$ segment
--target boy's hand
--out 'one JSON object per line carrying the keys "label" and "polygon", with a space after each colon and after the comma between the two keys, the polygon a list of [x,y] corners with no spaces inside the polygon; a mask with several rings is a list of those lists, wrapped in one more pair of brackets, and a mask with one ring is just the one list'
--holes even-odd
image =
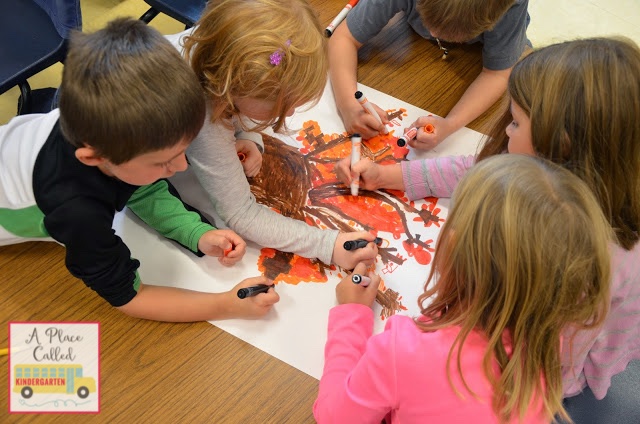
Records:
{"label": "boy's hand", "polygon": [[[279,296],[276,292],[272,281],[263,276],[259,276],[245,279],[227,292],[229,299],[230,316],[237,318],[260,318],[269,312],[275,303],[279,301]],[[237,294],[238,290],[245,287],[252,286],[262,284],[273,286],[267,292],[257,294],[257,295],[240,299]]]}
{"label": "boy's hand", "polygon": [[[457,130],[457,128],[452,128],[451,124],[446,118],[430,115],[429,116],[421,117],[410,126],[419,128],[415,139],[408,141],[409,146],[419,150],[431,150],[441,143],[444,139]],[[425,131],[425,127],[430,127],[429,131]]]}
{"label": "boy's hand", "polygon": [[[376,236],[366,231],[357,232],[339,233],[335,243],[332,258],[332,262],[345,269],[353,269],[358,263],[362,262],[366,265],[370,265],[374,264],[378,253],[378,246],[373,242]],[[370,242],[365,247],[347,251],[344,247],[344,241],[363,239]]]}
{"label": "boy's hand", "polygon": [[236,139],[236,151],[238,152],[238,156],[241,161],[246,176],[250,178],[256,176],[259,172],[261,168],[263,158],[256,144],[252,141],[244,139]]}
{"label": "boy's hand", "polygon": [[352,274],[346,275],[336,287],[336,296],[339,304],[355,303],[371,307],[376,297],[380,281],[380,277],[372,271],[369,271],[367,266],[363,263],[359,263],[352,272],[372,279],[369,285],[364,288],[362,285],[353,283],[352,278]]}
{"label": "boy's hand", "polygon": [[360,134],[363,139],[369,139],[383,133],[385,125],[388,123],[388,117],[386,112],[373,103],[371,103],[378,114],[382,121],[381,125],[377,119],[366,111],[354,97],[353,102],[349,102],[349,106],[340,111],[345,128],[349,134]]}
{"label": "boy's hand", "polygon": [[241,259],[245,253],[246,249],[246,242],[232,230],[224,229],[218,229],[216,230],[211,230],[203,234],[198,243],[199,250],[208,256],[219,257],[219,261],[222,265],[229,266],[233,265]]}

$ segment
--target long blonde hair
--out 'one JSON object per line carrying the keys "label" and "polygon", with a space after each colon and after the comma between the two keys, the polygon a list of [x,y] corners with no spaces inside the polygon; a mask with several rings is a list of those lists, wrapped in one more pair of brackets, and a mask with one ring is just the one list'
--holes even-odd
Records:
{"label": "long blonde hair", "polygon": [[[568,324],[589,328],[599,325],[604,319],[608,308],[610,265],[608,245],[612,237],[610,228],[589,187],[568,171],[546,160],[514,154],[494,156],[475,165],[465,176],[455,190],[452,200],[454,204],[439,238],[431,272],[419,301],[422,314],[429,320],[415,322],[422,330],[431,331],[459,325],[460,331],[449,353],[447,367],[450,383],[451,360],[457,350],[457,370],[462,375],[460,354],[466,339],[472,331],[481,331],[489,341],[483,362],[484,372],[493,388],[493,409],[502,421],[524,416],[531,405],[541,402],[550,419],[558,413],[568,419],[562,405],[562,388],[560,358],[561,334]],[[493,368],[496,360],[501,373],[496,375]],[[466,391],[473,393],[462,376]]]}
{"label": "long blonde hair", "polygon": [[[227,119],[238,113],[233,103],[233,97],[247,98],[251,97],[275,102],[274,118],[267,122],[258,122],[255,131],[273,126],[276,131],[283,127],[287,112],[296,106],[319,101],[327,81],[328,67],[325,38],[315,12],[305,0],[221,0],[210,3],[191,36],[185,37],[185,54],[206,92],[212,104],[212,120]],[[275,52],[280,60],[271,58]]]}
{"label": "long blonde hair", "polygon": [[[532,144],[536,154],[561,165],[580,177],[594,192],[616,235],[617,243],[629,251],[640,239],[640,100],[640,49],[632,40],[618,37],[577,40],[548,46],[532,53],[516,64],[509,79],[508,90],[511,99],[526,112],[531,121]],[[506,109],[502,118],[489,133],[489,140],[479,154],[479,160],[506,151],[508,140],[504,130],[511,117]]]}

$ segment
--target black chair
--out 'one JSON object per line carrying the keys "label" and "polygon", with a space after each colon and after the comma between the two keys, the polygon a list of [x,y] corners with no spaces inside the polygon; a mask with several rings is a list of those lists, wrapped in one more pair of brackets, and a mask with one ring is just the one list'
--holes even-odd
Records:
{"label": "black chair", "polygon": [[[82,27],[80,0],[0,0],[0,30],[3,39],[0,43],[0,94],[16,86],[20,87],[21,94],[18,106],[18,114],[49,111],[54,98],[55,88],[31,91],[27,79],[58,62],[63,62],[66,57],[69,36],[72,31]],[[44,96],[37,96],[43,92]]]}
{"label": "black chair", "polygon": [[564,405],[575,424],[640,424],[640,361],[631,361],[623,372],[614,376],[606,396],[601,400],[597,400],[591,391],[587,388],[579,395],[565,399]]}
{"label": "black chair", "polygon": [[192,27],[199,19],[206,5],[207,0],[143,0],[152,7],[139,18],[147,24],[160,13],[165,14],[178,21],[184,24],[186,28]]}

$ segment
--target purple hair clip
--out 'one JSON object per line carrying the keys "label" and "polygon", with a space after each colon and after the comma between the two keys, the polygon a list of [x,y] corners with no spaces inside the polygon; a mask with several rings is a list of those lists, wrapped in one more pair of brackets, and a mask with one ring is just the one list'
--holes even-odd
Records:
{"label": "purple hair clip", "polygon": [[[285,53],[282,49],[279,49],[270,55],[270,64],[277,66],[279,65],[284,57]],[[290,40],[287,40],[286,45],[287,47],[290,46],[291,42]]]}

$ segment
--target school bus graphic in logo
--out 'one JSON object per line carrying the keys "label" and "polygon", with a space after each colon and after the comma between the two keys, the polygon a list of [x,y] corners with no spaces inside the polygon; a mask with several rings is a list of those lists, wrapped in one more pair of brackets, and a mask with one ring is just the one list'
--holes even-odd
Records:
{"label": "school bus graphic in logo", "polygon": [[27,399],[31,398],[34,393],[53,393],[74,394],[83,399],[88,397],[90,393],[96,393],[96,383],[94,377],[83,377],[83,367],[79,364],[69,364],[65,365],[55,364],[19,364],[14,367],[15,384],[12,391],[21,393],[23,398]]}

